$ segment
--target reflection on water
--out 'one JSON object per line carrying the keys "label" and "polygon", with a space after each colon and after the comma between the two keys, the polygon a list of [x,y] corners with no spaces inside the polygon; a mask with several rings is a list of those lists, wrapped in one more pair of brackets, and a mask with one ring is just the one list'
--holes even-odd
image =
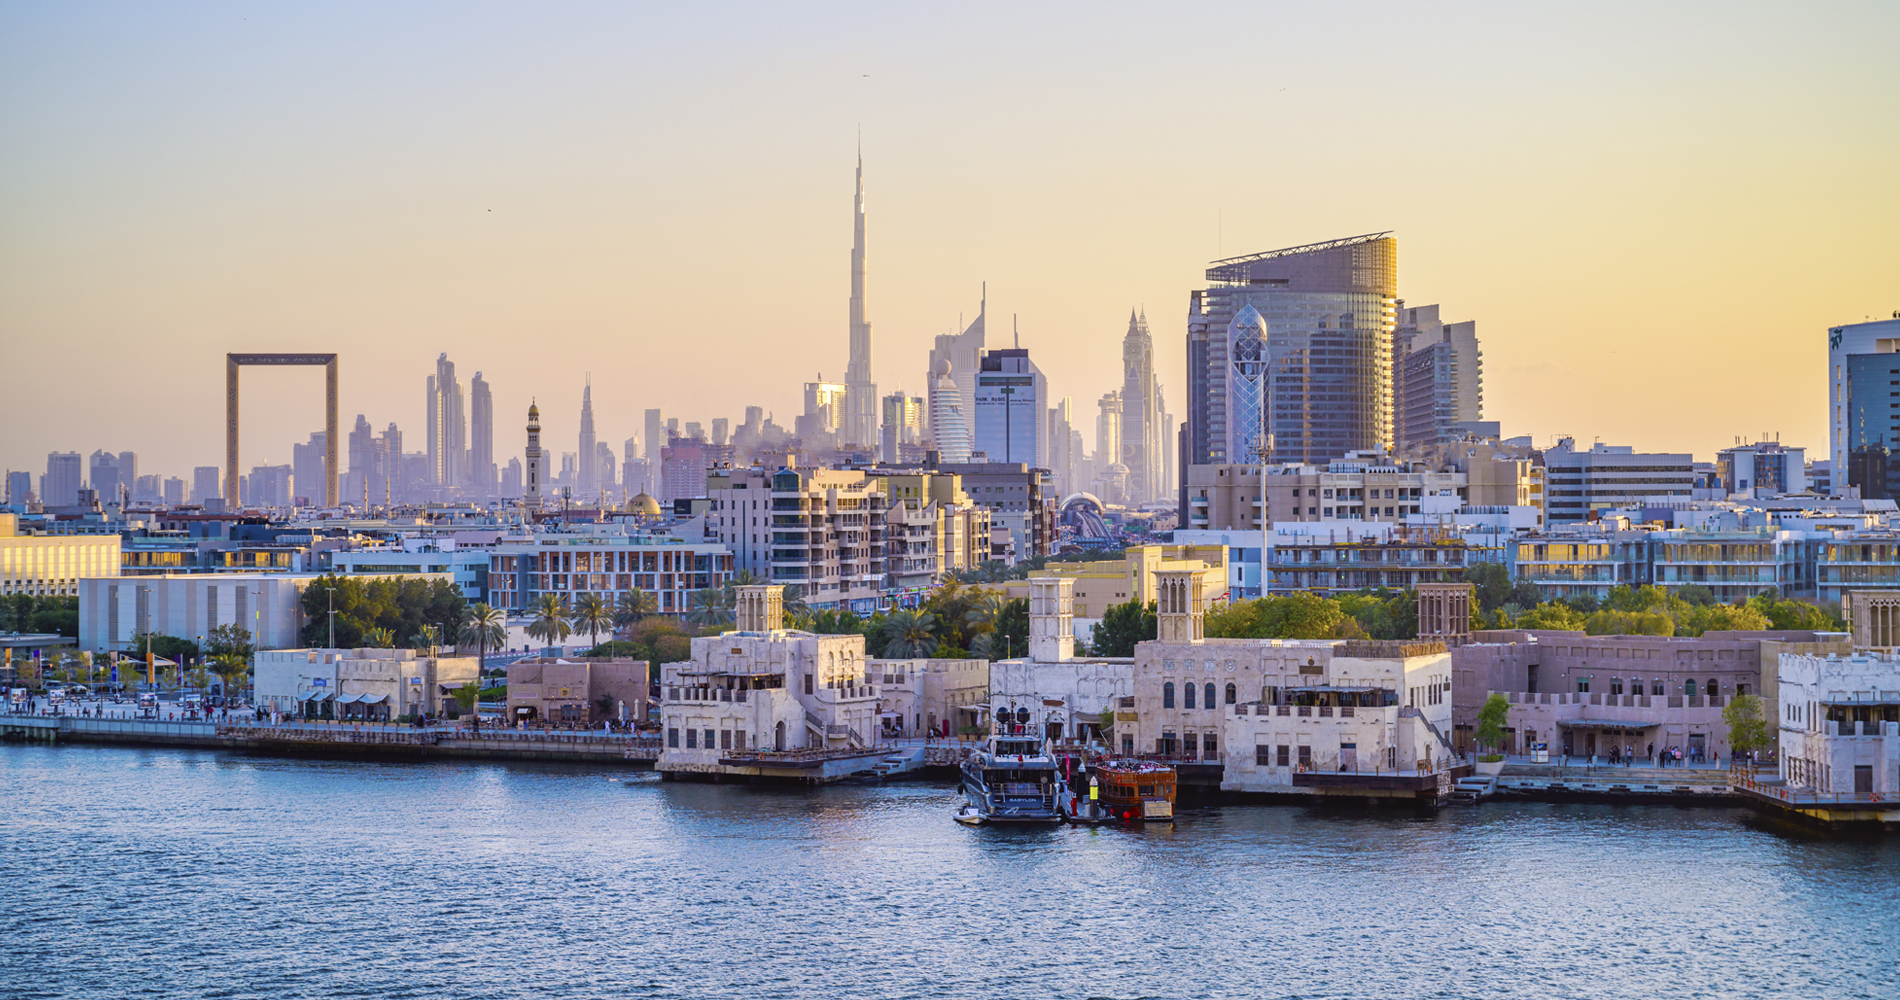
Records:
{"label": "reflection on water", "polygon": [[1184,811],[1177,825],[1138,829],[967,829],[950,821],[954,790],[921,783],[798,791],[658,782],[650,773],[569,766],[307,761],[190,751],[0,746],[0,877],[11,890],[0,903],[0,994],[25,997],[106,997],[138,992],[225,997],[857,996],[1344,997],[1900,997],[1900,849],[1886,841],[1840,842],[1786,834],[1741,810],[1525,804],[1418,814],[1244,806]]}

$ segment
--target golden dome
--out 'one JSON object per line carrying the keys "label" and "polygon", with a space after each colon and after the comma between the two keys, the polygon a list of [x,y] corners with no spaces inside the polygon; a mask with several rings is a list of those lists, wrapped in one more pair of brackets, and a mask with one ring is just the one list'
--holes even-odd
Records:
{"label": "golden dome", "polygon": [[663,512],[661,505],[652,497],[643,491],[627,501],[624,507],[624,512],[635,514],[645,517],[660,517]]}

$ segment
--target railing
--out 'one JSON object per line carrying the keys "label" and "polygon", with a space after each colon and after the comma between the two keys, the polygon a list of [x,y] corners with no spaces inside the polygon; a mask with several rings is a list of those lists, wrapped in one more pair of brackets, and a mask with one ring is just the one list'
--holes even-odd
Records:
{"label": "railing", "polygon": [[1883,797],[1880,793],[1824,793],[1801,786],[1789,786],[1779,782],[1764,782],[1752,776],[1744,775],[1730,778],[1732,786],[1794,806],[1810,805],[1819,806],[1884,805],[1900,807],[1900,796],[1888,795]]}

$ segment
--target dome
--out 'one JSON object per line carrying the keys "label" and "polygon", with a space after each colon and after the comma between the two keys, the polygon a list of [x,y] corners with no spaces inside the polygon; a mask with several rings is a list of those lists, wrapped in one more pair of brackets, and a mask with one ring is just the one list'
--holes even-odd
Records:
{"label": "dome", "polygon": [[942,377],[950,375],[952,371],[952,366],[949,358],[939,358],[933,366],[933,374],[938,377]]}
{"label": "dome", "polygon": [[531,405],[529,410],[528,415],[531,420],[538,420],[539,414],[538,406],[535,402],[531,401]]}
{"label": "dome", "polygon": [[647,517],[660,517],[663,512],[660,504],[652,497],[643,491],[627,501],[624,508],[625,512]]}

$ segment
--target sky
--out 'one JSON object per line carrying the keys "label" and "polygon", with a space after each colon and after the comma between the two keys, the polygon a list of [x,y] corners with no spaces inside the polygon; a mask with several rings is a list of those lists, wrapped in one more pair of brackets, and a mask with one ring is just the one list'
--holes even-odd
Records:
{"label": "sky", "polygon": [[[521,453],[526,406],[537,398],[552,450],[574,450],[582,385],[591,374],[600,439],[618,443],[641,430],[645,408],[704,423],[762,404],[789,428],[805,381],[845,372],[854,156],[862,134],[868,221],[868,304],[880,389],[922,392],[929,342],[973,317],[987,282],[992,346],[1007,346],[1012,324],[1093,445],[1095,399],[1120,384],[1120,344],[1131,309],[1146,309],[1168,409],[1184,420],[1185,309],[1210,259],[1372,232],[1398,237],[1400,296],[1476,323],[1484,354],[1484,417],[1545,444],[1558,434],[1712,458],[1716,449],[1766,434],[1825,453],[1825,328],[1900,311],[1900,62],[1900,4],[635,4],[15,4],[0,10],[0,467],[44,472],[47,451],[137,450],[142,472],[182,476],[222,461],[224,352],[338,352],[342,425],[397,422],[420,451],[426,377],[445,350],[465,383],[478,370],[495,390],[497,461]],[[291,443],[322,427],[322,369],[245,370],[242,467],[289,462]]]}

